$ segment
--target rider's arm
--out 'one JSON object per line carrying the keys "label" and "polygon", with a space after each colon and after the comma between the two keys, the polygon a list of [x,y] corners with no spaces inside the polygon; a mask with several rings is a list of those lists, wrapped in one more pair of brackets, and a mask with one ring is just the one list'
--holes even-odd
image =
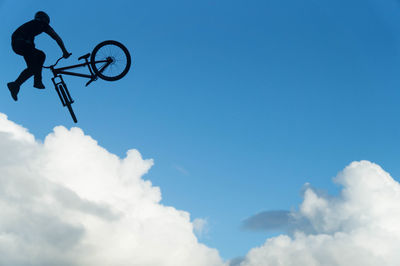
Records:
{"label": "rider's arm", "polygon": [[63,42],[59,35],[54,31],[54,29],[49,26],[47,30],[45,31],[49,36],[55,40],[61,49],[63,53],[64,57],[68,57],[69,56],[69,52],[67,51]]}

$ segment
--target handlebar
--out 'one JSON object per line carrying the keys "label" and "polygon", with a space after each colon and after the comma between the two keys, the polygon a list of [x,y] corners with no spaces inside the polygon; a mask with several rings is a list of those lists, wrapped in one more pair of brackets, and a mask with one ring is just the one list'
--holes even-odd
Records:
{"label": "handlebar", "polygon": [[[57,65],[60,60],[64,58],[64,55],[59,58],[57,60],[55,64],[47,66],[43,66],[43,68],[48,69],[53,68]],[[72,53],[69,53],[68,57],[72,55]]]}

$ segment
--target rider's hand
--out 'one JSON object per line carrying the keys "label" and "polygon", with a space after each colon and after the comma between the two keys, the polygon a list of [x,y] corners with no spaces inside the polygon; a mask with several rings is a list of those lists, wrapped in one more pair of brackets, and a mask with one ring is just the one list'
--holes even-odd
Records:
{"label": "rider's hand", "polygon": [[63,53],[63,58],[67,58],[71,56],[71,53],[70,53],[66,51]]}

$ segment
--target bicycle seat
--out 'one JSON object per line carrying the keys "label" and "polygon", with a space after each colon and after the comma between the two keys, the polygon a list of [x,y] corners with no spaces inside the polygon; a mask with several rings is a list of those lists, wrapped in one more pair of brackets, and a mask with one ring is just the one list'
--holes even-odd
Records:
{"label": "bicycle seat", "polygon": [[88,59],[90,55],[90,53],[88,53],[78,58],[78,60],[84,59]]}

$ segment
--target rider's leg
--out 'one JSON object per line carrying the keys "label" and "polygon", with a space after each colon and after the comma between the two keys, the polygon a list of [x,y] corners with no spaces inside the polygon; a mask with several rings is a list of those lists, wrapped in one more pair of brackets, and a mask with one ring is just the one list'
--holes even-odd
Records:
{"label": "rider's leg", "polygon": [[44,52],[34,48],[30,49],[26,49],[23,54],[25,60],[27,65],[27,68],[21,72],[21,73],[15,82],[18,86],[20,86],[28,79],[32,76],[34,75],[34,87],[36,88],[43,89],[45,88],[42,82],[42,67],[45,60],[45,56]]}
{"label": "rider's leg", "polygon": [[32,69],[26,68],[27,69],[23,70],[19,76],[15,81],[15,83],[19,86],[20,86],[28,79],[33,75],[33,73]]}
{"label": "rider's leg", "polygon": [[24,57],[25,60],[28,67],[24,70],[23,70],[19,76],[15,81],[15,85],[19,87],[28,79],[33,75],[33,71],[31,67],[33,59],[32,54],[33,56],[34,46],[24,41],[19,40],[12,43],[12,47],[15,53]]}
{"label": "rider's leg", "polygon": [[[16,102],[18,98],[17,96],[19,92],[20,88],[21,85],[28,79],[32,76],[33,76],[33,70],[29,67],[24,70],[21,73],[17,79],[13,82],[8,83],[7,85],[11,93],[12,98],[13,98]],[[28,62],[29,59],[26,58],[26,56],[24,56],[26,62]]]}
{"label": "rider's leg", "polygon": [[[29,78],[33,75],[32,69],[26,68],[28,69],[23,70],[17,79],[13,82],[11,82],[7,83],[7,86],[10,91],[12,97],[15,101],[19,100],[17,96],[19,92],[20,88],[21,85]],[[12,48],[15,53],[19,55],[24,56],[26,62],[30,61],[26,57],[32,49],[33,45],[29,44],[22,40],[17,40],[12,42]]]}
{"label": "rider's leg", "polygon": [[40,50],[36,49],[34,51],[34,65],[31,67],[33,67],[34,79],[34,87],[40,89],[44,89],[45,87],[42,82],[42,69],[45,59],[46,56],[44,52]]}

